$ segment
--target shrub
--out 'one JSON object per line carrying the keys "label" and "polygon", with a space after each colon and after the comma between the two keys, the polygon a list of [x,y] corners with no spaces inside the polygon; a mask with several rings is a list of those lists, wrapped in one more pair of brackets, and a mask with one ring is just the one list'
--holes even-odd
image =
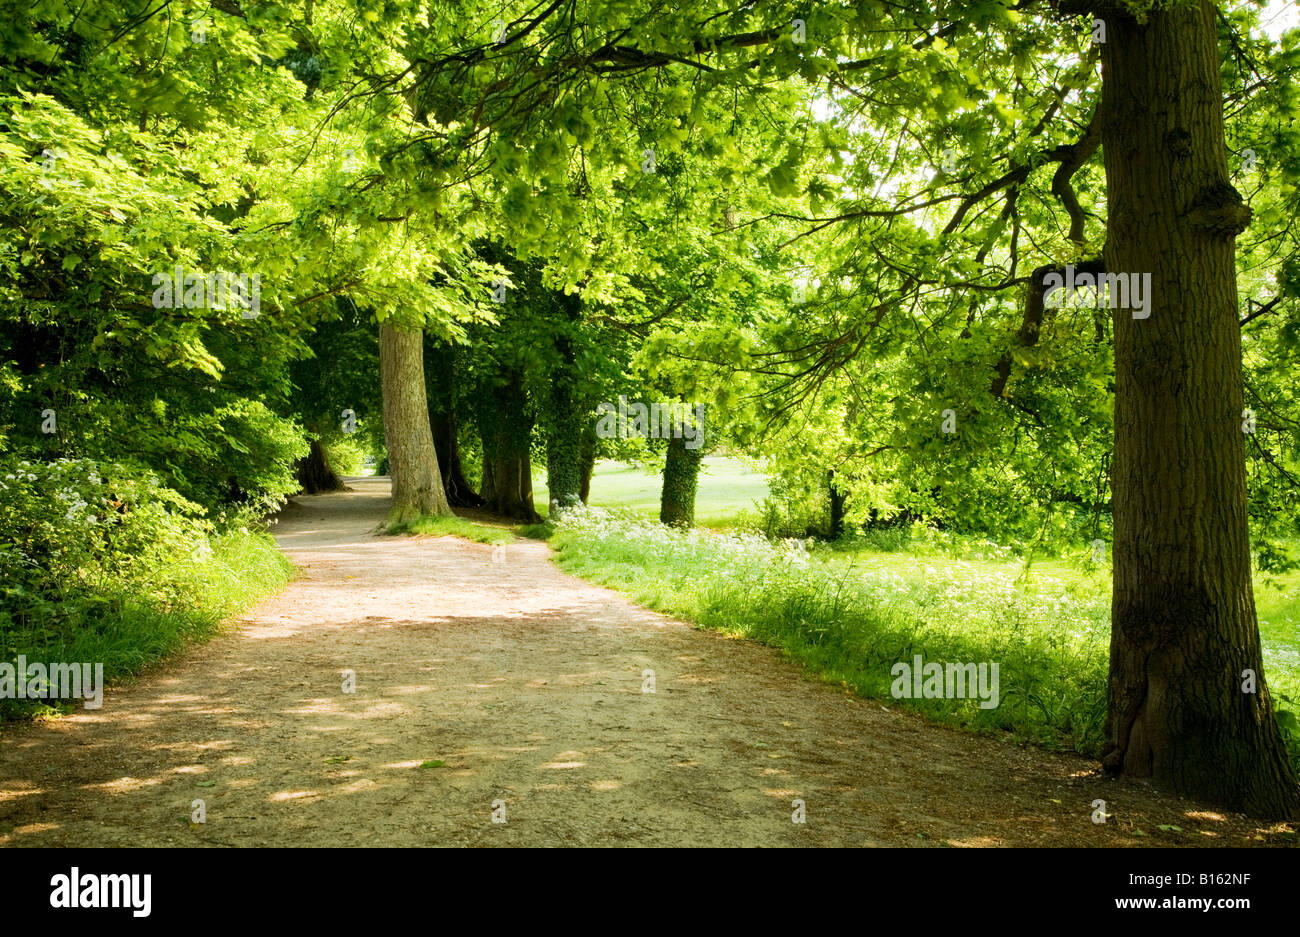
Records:
{"label": "shrub", "polygon": [[[14,660],[20,653],[30,661],[102,662],[106,680],[134,674],[187,643],[211,635],[226,617],[245,608],[287,580],[293,568],[268,535],[237,527],[216,534],[197,506],[161,484],[157,477],[132,466],[67,459],[44,463],[9,458],[0,461],[0,660]],[[53,711],[39,700],[0,700],[0,719]]]}
{"label": "shrub", "polygon": [[65,614],[83,603],[108,601],[130,590],[156,587],[151,574],[158,568],[207,548],[211,525],[203,519],[201,508],[160,484],[156,476],[128,466],[67,459],[48,462],[8,459],[0,461],[0,611],[19,624],[31,624],[35,619]]}

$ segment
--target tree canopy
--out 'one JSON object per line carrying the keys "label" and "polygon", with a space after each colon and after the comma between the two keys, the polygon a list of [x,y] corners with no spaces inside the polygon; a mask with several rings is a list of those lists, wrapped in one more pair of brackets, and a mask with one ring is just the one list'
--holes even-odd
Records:
{"label": "tree canopy", "polygon": [[[429,0],[308,0],[280,3],[109,0],[77,5],[9,3],[0,53],[0,434],[7,460],[86,460],[159,483],[221,527],[259,519],[306,483],[303,462],[350,437],[418,491],[447,489],[400,516],[479,503],[533,521],[532,470],[545,465],[553,512],[583,499],[596,456],[629,453],[665,465],[665,519],[688,520],[697,467],[679,442],[600,439],[592,429],[597,405],[622,399],[704,405],[708,441],[768,466],[786,534],[912,520],[1002,539],[1114,544],[1116,588],[1110,767],[1260,812],[1282,814],[1300,804],[1264,691],[1243,702],[1230,691],[1243,668],[1262,672],[1248,571],[1290,570],[1300,504],[1300,417],[1294,397],[1300,335],[1300,32],[1269,35],[1259,3],[1198,0],[758,3],[745,0]],[[1191,760],[1233,760],[1250,782],[1216,783]],[[1052,289],[1067,276],[1110,280],[1109,293]],[[1167,712],[1149,708],[1157,690],[1179,698]],[[1221,742],[1194,742],[1208,723],[1223,729]]]}

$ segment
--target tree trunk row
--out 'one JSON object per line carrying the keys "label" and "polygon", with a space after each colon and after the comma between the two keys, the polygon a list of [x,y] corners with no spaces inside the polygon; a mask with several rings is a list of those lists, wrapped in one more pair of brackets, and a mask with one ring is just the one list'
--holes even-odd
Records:
{"label": "tree trunk row", "polygon": [[403,524],[425,515],[454,516],[445,494],[429,418],[424,366],[422,329],[400,328],[384,321],[379,327],[379,346],[385,440],[392,483],[392,501],[387,519],[388,524]]}
{"label": "tree trunk row", "polygon": [[1187,6],[1154,10],[1145,26],[1126,16],[1108,16],[1106,41],[1101,44],[1103,75],[1103,143],[1108,209],[1105,267],[1111,273],[1152,274],[1148,317],[1138,319],[1125,309],[1115,310],[1115,440],[1113,464],[1114,570],[1107,749],[1103,764],[1112,772],[1153,779],[1168,789],[1264,817],[1292,817],[1300,807],[1300,792],[1286,755],[1264,678],[1252,587],[1242,420],[1241,353],[1234,242],[1250,215],[1228,180],[1215,4],[1202,0]]}

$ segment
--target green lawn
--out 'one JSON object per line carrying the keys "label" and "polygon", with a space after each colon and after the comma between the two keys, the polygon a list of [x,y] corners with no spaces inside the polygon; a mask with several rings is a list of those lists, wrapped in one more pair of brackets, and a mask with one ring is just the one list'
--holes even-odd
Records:
{"label": "green lawn", "polygon": [[[724,456],[705,456],[696,503],[696,522],[707,527],[737,527],[742,512],[754,513],[757,503],[768,495],[767,477],[749,468],[742,460]],[[657,518],[660,506],[661,476],[657,471],[650,475],[647,470],[612,461],[599,461],[594,468],[589,501],[592,506],[608,508],[626,508]],[[534,481],[534,501],[540,514],[546,515],[549,496],[544,476]]]}
{"label": "green lawn", "polygon": [[[1268,581],[1257,575],[1255,586],[1256,607],[1262,643],[1269,655],[1265,662],[1276,661],[1272,669],[1267,671],[1274,694],[1287,696],[1293,710],[1300,711],[1300,571],[1277,577],[1270,577]],[[1278,672],[1283,670],[1290,674],[1290,680],[1277,680]]]}

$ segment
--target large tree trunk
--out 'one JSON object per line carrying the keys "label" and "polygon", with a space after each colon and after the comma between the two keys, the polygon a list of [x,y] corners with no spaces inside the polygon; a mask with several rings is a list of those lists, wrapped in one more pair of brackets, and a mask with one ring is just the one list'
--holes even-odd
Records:
{"label": "large tree trunk", "polygon": [[579,496],[582,503],[587,505],[589,496],[596,455],[596,444],[595,421],[591,418],[590,409],[586,415],[580,445],[579,461],[580,479]]}
{"label": "large tree trunk", "polygon": [[687,448],[685,439],[675,435],[668,442],[663,478],[660,519],[662,523],[674,526],[688,528],[694,525],[695,502],[703,447]]}
{"label": "large tree trunk", "polygon": [[424,515],[454,516],[444,493],[429,420],[423,365],[422,330],[401,328],[384,321],[379,327],[379,345],[384,427],[392,489],[392,501],[387,521],[390,525],[404,523]]}
{"label": "large tree trunk", "polygon": [[554,519],[561,513],[582,501],[582,473],[581,460],[582,428],[580,416],[570,400],[553,399],[552,403],[557,409],[553,414],[554,424],[547,438],[547,485],[549,492],[550,515]]}
{"label": "large tree trunk", "polygon": [[[1300,805],[1300,792],[1287,760],[1263,677],[1260,644],[1252,594],[1244,457],[1240,342],[1233,242],[1250,217],[1228,181],[1214,5],[1203,0],[1190,8],[1153,12],[1147,24],[1108,14],[1103,57],[1104,154],[1107,182],[1108,224],[1105,260],[1109,273],[1152,273],[1149,318],[1133,319],[1131,309],[1115,311],[1114,584],[1106,768],[1113,772],[1152,778],[1169,789],[1265,817],[1292,816]],[[1257,692],[1243,692],[1243,672],[1257,674]]]}
{"label": "large tree trunk", "polygon": [[465,475],[459,449],[457,421],[454,412],[447,411],[431,414],[431,425],[440,474],[444,482],[444,487],[448,502],[453,507],[481,507],[485,500],[476,493]]}
{"label": "large tree trunk", "polygon": [[531,458],[526,450],[521,453],[517,452],[499,456],[492,467],[496,491],[496,499],[487,506],[496,513],[530,523],[538,523],[541,519],[534,508],[531,478]]}
{"label": "large tree trunk", "polygon": [[531,523],[541,521],[534,508],[531,475],[531,433],[533,420],[527,409],[527,399],[521,374],[514,374],[507,384],[493,388],[486,394],[479,410],[479,425],[484,451],[484,477],[482,492],[487,508],[496,513]]}
{"label": "large tree trunk", "polygon": [[482,459],[482,476],[480,486],[480,493],[485,506],[489,506],[495,503],[497,499],[494,468],[496,461],[495,450],[491,445],[490,435],[480,429],[483,450]]}
{"label": "large tree trunk", "polygon": [[465,475],[460,451],[457,414],[462,375],[457,346],[427,340],[424,344],[424,368],[431,425],[439,469],[448,501],[452,507],[481,507],[485,501],[475,491]]}
{"label": "large tree trunk", "polygon": [[[584,426],[583,408],[578,396],[575,349],[572,339],[562,327],[557,333],[555,344],[558,363],[551,372],[550,424],[546,442],[547,470],[550,516],[554,519],[581,501],[581,451]],[[575,294],[558,297],[557,304],[565,315],[567,325],[575,325],[580,319],[581,299]]]}
{"label": "large tree trunk", "polygon": [[325,447],[318,438],[313,438],[310,443],[310,449],[307,456],[299,460],[295,467],[297,479],[304,493],[313,494],[325,491],[336,491],[346,488],[330,465]]}

